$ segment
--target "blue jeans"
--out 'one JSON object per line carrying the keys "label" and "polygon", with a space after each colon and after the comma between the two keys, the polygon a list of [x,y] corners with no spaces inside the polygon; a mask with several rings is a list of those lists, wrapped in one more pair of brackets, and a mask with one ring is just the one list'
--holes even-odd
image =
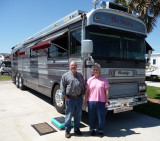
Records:
{"label": "blue jeans", "polygon": [[88,102],[88,107],[89,119],[90,131],[91,131],[95,130],[96,122],[96,118],[98,121],[98,132],[101,133],[99,132],[103,133],[104,131],[105,119],[107,112],[107,108],[105,108],[105,102],[91,101]]}
{"label": "blue jeans", "polygon": [[67,101],[65,101],[66,103],[64,104],[66,104],[65,119],[65,130],[69,132],[71,131],[71,119],[73,115],[74,117],[74,131],[75,131],[79,128],[82,114],[82,97],[76,97],[78,98],[71,97],[67,97],[71,100]]}

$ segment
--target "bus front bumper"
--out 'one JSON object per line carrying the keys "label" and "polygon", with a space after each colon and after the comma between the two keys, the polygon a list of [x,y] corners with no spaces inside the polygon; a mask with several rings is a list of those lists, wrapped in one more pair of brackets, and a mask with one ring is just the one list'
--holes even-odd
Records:
{"label": "bus front bumper", "polygon": [[143,95],[140,95],[128,97],[123,98],[109,99],[109,104],[110,104],[108,108],[108,110],[113,110],[115,114],[116,113],[123,112],[133,110],[133,106],[139,105],[140,104],[147,103],[147,95],[145,94],[141,94]]}

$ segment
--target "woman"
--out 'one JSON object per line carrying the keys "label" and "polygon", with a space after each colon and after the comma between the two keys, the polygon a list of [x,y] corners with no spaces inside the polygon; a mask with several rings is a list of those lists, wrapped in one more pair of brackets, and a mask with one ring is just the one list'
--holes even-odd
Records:
{"label": "woman", "polygon": [[104,132],[105,118],[107,110],[108,105],[109,107],[108,100],[108,90],[109,86],[110,86],[108,82],[104,77],[100,76],[100,68],[101,68],[99,64],[95,63],[92,67],[93,76],[89,78],[86,85],[85,100],[85,104],[86,108],[88,105],[89,120],[90,128],[90,132],[93,137],[96,133],[95,131],[96,119],[97,117],[98,123],[98,133],[102,138],[104,134]]}

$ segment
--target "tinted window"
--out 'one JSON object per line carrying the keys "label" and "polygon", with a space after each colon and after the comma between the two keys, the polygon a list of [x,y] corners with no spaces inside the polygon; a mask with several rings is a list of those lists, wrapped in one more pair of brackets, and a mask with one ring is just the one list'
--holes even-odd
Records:
{"label": "tinted window", "polygon": [[48,49],[44,49],[42,50],[38,50],[37,53],[38,57],[46,56],[47,53],[48,55]]}
{"label": "tinted window", "polygon": [[70,42],[70,45],[71,49],[70,50],[71,54],[80,54],[81,52],[81,30],[80,29],[73,32],[71,32],[70,38],[71,36],[70,40],[71,38]]}
{"label": "tinted window", "polygon": [[56,45],[52,44],[49,50],[49,56],[52,57],[56,57],[66,55],[66,52],[62,52],[64,51],[62,49],[57,47]]}
{"label": "tinted window", "polygon": [[68,33],[66,33],[61,36],[57,38],[51,42],[51,45],[49,49],[49,57],[53,58],[56,57],[63,57],[68,56]]}
{"label": "tinted window", "polygon": [[144,40],[134,38],[124,37],[123,39],[123,43],[124,53],[125,51],[124,57],[130,59],[134,58],[139,59],[143,59],[144,57]]}
{"label": "tinted window", "polygon": [[31,48],[31,55],[30,53],[31,57],[37,57],[37,51],[33,51]]}
{"label": "tinted window", "polygon": [[91,39],[93,42],[93,51],[92,55],[93,57],[104,58],[128,59],[132,59],[145,60],[145,46],[144,37],[131,34],[115,31],[109,30],[106,28],[98,27],[92,26],[94,27],[88,27],[87,30],[87,39]]}
{"label": "tinted window", "polygon": [[106,34],[101,33],[91,32],[90,33],[89,32],[90,36],[90,37],[94,39],[93,42],[94,42],[93,55],[94,56],[99,57],[97,56],[102,57],[107,57],[120,58],[121,54],[120,47],[120,36],[111,34],[104,33]]}

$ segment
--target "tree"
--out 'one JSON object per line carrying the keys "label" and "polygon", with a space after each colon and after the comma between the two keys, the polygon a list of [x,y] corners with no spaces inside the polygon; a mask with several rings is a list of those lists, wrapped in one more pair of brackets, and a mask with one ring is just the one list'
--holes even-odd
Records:
{"label": "tree", "polygon": [[160,0],[114,0],[115,3],[122,4],[123,6],[127,6],[129,8],[129,12],[135,11],[135,12],[139,13],[139,17],[146,25],[147,29],[147,33],[149,33],[153,31],[154,27],[156,27],[157,20],[160,16]]}

